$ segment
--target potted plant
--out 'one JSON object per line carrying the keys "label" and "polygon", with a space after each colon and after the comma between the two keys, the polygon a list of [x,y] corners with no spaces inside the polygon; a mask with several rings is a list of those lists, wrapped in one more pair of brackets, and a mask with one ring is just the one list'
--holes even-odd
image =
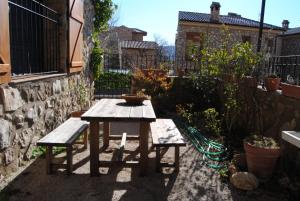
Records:
{"label": "potted plant", "polygon": [[279,85],[280,85],[281,78],[280,78],[275,74],[272,74],[268,75],[268,76],[264,78],[264,82],[266,90],[271,92],[273,91],[277,91],[275,90],[279,89]]}
{"label": "potted plant", "polygon": [[272,174],[278,158],[279,158],[280,154],[280,147],[279,145],[273,138],[260,135],[253,135],[243,140],[245,141],[243,143],[246,156],[248,171],[263,179],[268,179]]}
{"label": "potted plant", "polygon": [[287,78],[287,83],[283,83],[281,84],[282,90],[282,94],[286,96],[291,97],[298,99],[300,99],[300,86],[296,85],[295,86],[295,82],[292,76],[288,75]]}

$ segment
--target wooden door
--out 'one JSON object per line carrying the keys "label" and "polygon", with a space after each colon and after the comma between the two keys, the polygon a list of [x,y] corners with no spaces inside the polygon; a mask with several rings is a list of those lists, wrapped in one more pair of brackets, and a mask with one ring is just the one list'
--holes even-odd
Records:
{"label": "wooden door", "polygon": [[83,0],[69,0],[69,73],[78,72],[82,71],[83,63],[83,53],[82,55],[83,47],[83,37],[82,33],[83,25],[83,13],[84,5]]}
{"label": "wooden door", "polygon": [[8,1],[6,0],[1,0],[0,3],[0,53],[0,84],[6,83],[10,82],[11,78],[10,51],[10,47],[9,28],[9,12]]}

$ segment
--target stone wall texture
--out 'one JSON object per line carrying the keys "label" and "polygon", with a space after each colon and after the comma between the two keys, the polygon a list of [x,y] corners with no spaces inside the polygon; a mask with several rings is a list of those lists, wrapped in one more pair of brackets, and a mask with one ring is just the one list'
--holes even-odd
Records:
{"label": "stone wall texture", "polygon": [[80,93],[78,85],[83,84],[86,88],[86,92],[87,100],[91,100],[93,92],[93,85],[90,79],[91,72],[89,66],[90,56],[93,46],[92,37],[94,9],[91,0],[84,0],[84,23],[83,32],[84,42],[83,46],[84,66],[82,73],[58,76],[50,78],[32,81],[13,83],[6,85],[0,85],[0,176],[0,181],[19,169],[31,160],[32,150],[36,147],[36,143],[39,139],[47,134],[66,120],[70,116],[71,112],[76,111],[81,109],[79,98]]}
{"label": "stone wall texture", "polygon": [[[214,26],[210,26],[207,24],[200,25],[195,23],[196,24],[186,24],[179,22],[177,30],[176,43],[175,42],[176,50],[176,54],[177,58],[185,58],[186,54],[186,48],[188,44],[186,39],[187,33],[199,33],[199,35],[204,35],[204,40],[209,41],[208,43],[209,47],[219,47],[224,39],[224,34],[222,34],[222,30],[225,26],[220,25],[219,27]],[[250,37],[250,41],[256,51],[256,46],[258,38],[258,30],[252,29],[246,29],[242,27],[241,28],[237,27],[231,28],[233,27],[226,26],[228,29],[228,34],[230,34],[229,39],[229,45],[233,45],[233,44],[238,42],[242,42],[243,36]],[[267,44],[264,40],[269,39],[273,41],[273,47],[275,47],[275,36],[281,32],[276,33],[268,31],[263,32],[262,49],[273,54],[274,49],[268,50]]]}
{"label": "stone wall texture", "polygon": [[281,49],[280,54],[281,56],[292,55],[300,55],[300,34],[296,34],[298,35],[283,36],[277,39],[281,41],[281,45],[280,43]]}

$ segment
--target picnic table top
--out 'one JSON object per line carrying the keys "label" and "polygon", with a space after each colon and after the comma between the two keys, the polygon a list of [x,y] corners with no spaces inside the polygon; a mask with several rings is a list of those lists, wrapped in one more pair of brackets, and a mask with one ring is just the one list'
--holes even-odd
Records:
{"label": "picnic table top", "polygon": [[146,121],[151,122],[156,120],[156,116],[155,114],[150,100],[146,100],[140,105],[128,105],[124,99],[102,99],[99,101],[80,117],[82,120],[93,121]]}

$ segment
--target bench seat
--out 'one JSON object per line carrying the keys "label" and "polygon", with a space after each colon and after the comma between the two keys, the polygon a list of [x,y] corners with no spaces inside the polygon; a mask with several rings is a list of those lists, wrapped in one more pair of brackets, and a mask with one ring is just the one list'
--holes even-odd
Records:
{"label": "bench seat", "polygon": [[66,147],[67,149],[67,169],[68,173],[72,173],[72,157],[73,159],[72,150],[72,145],[76,143],[76,141],[81,134],[84,133],[84,142],[79,144],[84,144],[85,148],[87,148],[87,130],[89,126],[89,123],[78,118],[71,117],[66,121],[47,135],[40,139],[37,143],[38,146],[46,146],[46,157],[47,169],[47,173],[50,174],[52,173],[52,166],[54,165],[58,165],[52,163],[53,155],[52,150],[53,146],[59,146]]}
{"label": "bench seat", "polygon": [[175,170],[178,171],[179,169],[179,147],[182,146],[186,146],[186,143],[183,137],[178,129],[172,119],[156,119],[156,121],[151,123],[150,126],[151,133],[153,146],[156,148],[156,167],[157,171],[160,171],[161,166],[168,166],[170,165],[162,164],[160,161],[160,147],[175,147],[175,163],[170,166],[175,166]]}

